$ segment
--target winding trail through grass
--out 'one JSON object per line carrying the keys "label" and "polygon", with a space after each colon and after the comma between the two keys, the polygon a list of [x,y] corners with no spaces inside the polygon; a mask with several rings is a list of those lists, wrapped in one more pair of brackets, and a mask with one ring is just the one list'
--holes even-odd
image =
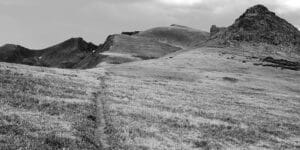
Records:
{"label": "winding trail through grass", "polygon": [[119,149],[121,145],[120,144],[119,140],[120,140],[119,136],[117,135],[117,131],[114,127],[112,123],[111,115],[109,109],[108,103],[109,99],[109,94],[108,87],[106,83],[107,78],[109,77],[107,73],[97,78],[98,82],[99,80],[99,89],[97,89],[97,92],[93,93],[94,95],[93,103],[96,105],[96,124],[97,128],[95,130],[95,139],[99,144],[98,149]]}
{"label": "winding trail through grass", "polygon": [[97,128],[95,130],[95,140],[100,141],[98,142],[102,144],[101,145],[100,149],[105,149],[107,148],[109,143],[107,142],[108,138],[105,131],[106,130],[107,122],[107,117],[106,98],[106,86],[104,77],[100,77],[96,79],[99,80],[99,88],[97,92],[96,93],[92,93],[94,94],[94,98],[93,100],[96,106],[96,124]]}

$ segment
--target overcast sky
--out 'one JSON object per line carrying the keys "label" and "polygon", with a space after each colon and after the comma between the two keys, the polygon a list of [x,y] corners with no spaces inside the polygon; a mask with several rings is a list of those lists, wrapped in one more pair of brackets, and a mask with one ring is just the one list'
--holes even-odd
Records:
{"label": "overcast sky", "polygon": [[212,24],[219,26],[228,26],[249,7],[258,4],[264,4],[271,10],[276,12],[280,16],[284,18],[299,28],[300,26],[300,0],[0,0],[0,45],[7,43],[13,43],[23,45],[29,48],[43,48],[65,40],[72,37],[82,37],[86,40],[98,44],[104,41],[109,34],[118,33],[124,31],[143,30],[158,26],[167,26],[173,24],[178,24],[208,31]]}

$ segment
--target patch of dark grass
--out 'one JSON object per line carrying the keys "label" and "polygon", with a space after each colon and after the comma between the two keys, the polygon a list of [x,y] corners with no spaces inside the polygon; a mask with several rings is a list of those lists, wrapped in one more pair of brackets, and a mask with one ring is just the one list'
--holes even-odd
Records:
{"label": "patch of dark grass", "polygon": [[197,140],[193,142],[194,148],[199,148],[205,150],[212,150],[210,149],[218,150],[225,149],[222,147],[223,146],[219,144],[212,141],[204,140]]}
{"label": "patch of dark grass", "polygon": [[113,64],[121,64],[130,62],[135,61],[131,58],[119,57],[108,57],[107,60],[108,63]]}
{"label": "patch of dark grass", "polygon": [[172,128],[182,128],[189,129],[189,130],[197,128],[195,125],[191,124],[189,120],[187,119],[183,119],[176,117],[174,118],[170,118],[163,120],[163,122],[162,123],[167,125],[168,126]]}
{"label": "patch of dark grass", "polygon": [[16,149],[31,150],[49,150],[68,149],[77,150],[85,148],[83,147],[79,148],[78,144],[81,141],[76,141],[76,140],[63,137],[61,137],[52,133],[48,133],[50,134],[41,134],[38,136],[32,136],[27,134],[21,135],[7,135],[6,134],[5,139],[0,140],[0,144],[1,150],[12,150]]}
{"label": "patch of dark grass", "polygon": [[50,148],[53,149],[57,149],[70,148],[74,141],[68,138],[60,137],[55,134],[51,133],[53,134],[49,134],[45,136],[43,141],[44,147]]}
{"label": "patch of dark grass", "polygon": [[268,135],[275,136],[279,138],[285,139],[289,137],[291,135],[299,135],[300,133],[300,127],[295,124],[287,123],[277,123],[273,122],[275,123],[265,123],[260,125],[258,129],[261,132]]}
{"label": "patch of dark grass", "polygon": [[229,117],[220,117],[219,119],[225,122],[227,122],[231,124],[239,124],[239,120]]}
{"label": "patch of dark grass", "polygon": [[[89,119],[90,118],[88,114],[92,114],[92,109],[83,105],[78,108],[77,112],[71,112],[72,107],[64,109],[67,109],[63,112],[66,116],[69,112],[68,118],[72,117],[73,119],[77,116],[76,120],[78,120],[78,125],[75,129],[76,131],[75,136],[80,134],[80,138],[76,139],[63,137],[59,132],[41,132],[43,128],[38,128],[33,125],[27,121],[22,119],[17,115],[8,115],[0,114],[0,136],[5,138],[0,140],[0,148],[9,150],[12,149],[23,149],[27,150],[36,149],[50,150],[57,149],[89,149],[94,150],[99,149],[99,145],[94,143],[98,143],[94,139],[96,125],[96,121]],[[58,109],[63,109],[64,106],[59,106],[61,104],[55,103],[58,105],[47,105],[47,107],[43,107],[41,111],[49,111],[48,114],[55,113],[62,113],[61,110],[51,109],[58,106]]]}
{"label": "patch of dark grass", "polygon": [[0,134],[3,135],[7,134],[12,135],[23,135],[24,133],[24,131],[20,126],[12,124],[8,124],[6,125],[0,125]]}
{"label": "patch of dark grass", "polygon": [[38,128],[33,125],[29,122],[25,120],[21,119],[21,117],[17,115],[14,114],[10,115],[6,115],[2,113],[0,113],[0,132],[4,134],[8,134],[8,133],[12,134],[21,135],[25,133],[26,132],[34,132],[38,131]]}
{"label": "patch of dark grass", "polygon": [[99,121],[97,117],[96,118],[98,110],[97,112],[98,107],[94,104],[89,104],[91,105],[85,105],[85,108],[80,112],[78,116],[77,115],[75,120],[76,120],[72,125],[72,127],[75,131],[74,135],[79,138],[81,139],[82,143],[83,144],[89,147],[89,149],[101,149],[102,146],[100,141],[97,141],[97,135],[96,131],[98,127]]}
{"label": "patch of dark grass", "polygon": [[7,97],[7,98],[2,100],[1,103],[4,103],[16,108],[19,108],[28,109],[28,110],[33,108],[37,106],[38,106],[39,102],[39,100],[35,98],[29,97],[22,95],[15,95],[11,97]]}
{"label": "patch of dark grass", "polygon": [[[100,148],[94,137],[97,120],[94,113],[96,109],[89,103],[71,103],[63,101],[55,100],[55,98],[61,99],[64,98],[77,98],[87,95],[85,85],[72,81],[60,79],[50,75],[42,77],[37,77],[30,74],[16,74],[9,70],[0,70],[0,105],[7,106],[13,109],[35,113],[40,113],[45,117],[50,115],[62,121],[73,123],[73,129],[70,131],[64,128],[52,129],[52,125],[56,127],[56,123],[49,120],[51,127],[48,126],[48,122],[45,124],[33,124],[16,115],[8,115],[0,114],[0,149],[23,149],[27,150],[36,149],[50,150],[57,149],[88,149],[95,150]],[[72,133],[72,137],[65,136],[61,133],[65,132]],[[52,98],[50,100],[42,100],[43,96]],[[60,129],[65,130],[63,131],[55,131]],[[63,117],[55,117],[59,115]]]}
{"label": "patch of dark grass", "polygon": [[135,57],[142,58],[140,59],[145,60],[155,59],[158,58],[153,56],[139,55],[135,55]]}
{"label": "patch of dark grass", "polygon": [[[97,149],[101,147],[101,145],[98,140],[97,142],[95,136],[96,136],[95,131],[97,127],[97,123],[95,121],[88,119],[89,118],[85,116],[87,115],[80,116],[80,119],[76,122],[73,125],[73,127],[76,131],[75,136],[79,137],[84,144],[89,145],[89,147],[93,149]],[[89,116],[88,114],[87,116]]]}
{"label": "patch of dark grass", "polygon": [[72,116],[72,114],[79,114],[81,113],[87,108],[88,104],[84,104],[70,103],[54,101],[49,102],[45,101],[47,102],[40,103],[37,107],[36,109],[42,112],[46,112],[48,114],[53,116],[58,115],[64,114],[64,115],[68,116]]}
{"label": "patch of dark grass", "polygon": [[16,93],[20,93],[33,94],[31,95],[38,94],[48,96],[69,96],[69,97],[73,95],[86,95],[86,91],[84,89],[84,85],[70,81],[66,81],[61,79],[53,78],[51,77],[53,76],[38,77],[34,77],[30,74],[26,75],[15,73],[9,70],[1,70],[0,75],[0,83],[2,88],[9,90],[14,89],[12,90]]}
{"label": "patch of dark grass", "polygon": [[203,148],[208,147],[208,144],[210,144],[206,141],[195,141],[194,144],[195,148]]}
{"label": "patch of dark grass", "polygon": [[233,126],[217,125],[212,125],[206,124],[208,125],[204,125],[200,128],[206,129],[202,132],[204,133],[203,136],[205,138],[220,139],[225,140],[229,142],[235,142],[232,144],[237,144],[241,145],[246,144],[252,144],[256,143],[261,140],[266,140],[268,139],[259,132],[253,129],[244,129],[237,127]]}
{"label": "patch of dark grass", "polygon": [[225,77],[221,78],[225,81],[227,81],[233,83],[237,83],[239,80],[235,78],[229,77]]}
{"label": "patch of dark grass", "polygon": [[37,110],[41,112],[44,112],[48,114],[53,116],[55,115],[66,114],[64,115],[70,114],[70,115],[78,113],[85,109],[87,104],[81,103],[83,104],[73,103],[69,103],[62,101],[41,101],[38,99],[26,96],[27,95],[18,95],[8,96],[6,94],[6,98],[4,98],[0,100],[0,104],[6,104],[10,106],[15,108],[19,108],[27,110],[32,110],[30,111]]}
{"label": "patch of dark grass", "polygon": [[26,76],[22,74],[18,74],[13,72],[9,70],[0,70],[0,83],[2,90],[0,93],[0,104],[28,110],[37,110],[41,111],[46,112],[51,115],[58,115],[62,113],[68,112],[77,112],[83,107],[78,104],[67,104],[63,102],[43,102],[37,97],[49,96],[47,97],[70,98],[78,98],[78,96],[83,96],[87,94],[83,86],[80,84],[69,82],[52,79],[48,77],[43,78],[33,77],[29,75]]}

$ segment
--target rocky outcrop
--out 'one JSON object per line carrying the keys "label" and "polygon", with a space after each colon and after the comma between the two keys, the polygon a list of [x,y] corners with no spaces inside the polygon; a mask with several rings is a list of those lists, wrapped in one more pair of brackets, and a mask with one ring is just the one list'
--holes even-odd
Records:
{"label": "rocky outcrop", "polygon": [[136,35],[141,31],[133,31],[131,32],[122,32],[121,34],[132,36],[132,35]]}
{"label": "rocky outcrop", "polygon": [[256,63],[253,65],[261,66],[265,66],[278,68],[292,70],[299,71],[300,69],[300,62],[296,62],[283,59],[276,59],[272,57],[267,57],[263,59],[262,60],[263,63]]}
{"label": "rocky outcrop", "polygon": [[239,17],[234,23],[223,31],[216,34],[219,28],[213,26],[211,31],[212,39],[221,39],[229,41],[234,41],[241,42],[241,41],[261,43],[266,43],[274,45],[295,46],[300,46],[300,33],[297,28],[285,20],[279,17],[273,12],[269,11],[265,6],[261,5],[256,5],[246,10],[246,12]]}
{"label": "rocky outcrop", "polygon": [[216,25],[212,25],[210,29],[210,36],[212,36],[222,31],[225,31],[226,29],[226,27],[217,27]]}

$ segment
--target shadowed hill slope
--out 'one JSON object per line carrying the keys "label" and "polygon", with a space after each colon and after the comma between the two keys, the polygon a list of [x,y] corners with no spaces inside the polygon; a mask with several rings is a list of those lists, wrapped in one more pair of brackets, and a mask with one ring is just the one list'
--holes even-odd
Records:
{"label": "shadowed hill slope", "polygon": [[35,57],[38,57],[41,53],[37,51],[34,51],[18,45],[9,44],[3,45],[5,46],[0,47],[0,61],[2,61],[12,63],[13,63],[32,64],[36,62]]}
{"label": "shadowed hill slope", "polygon": [[51,47],[47,48],[42,51],[44,52],[41,56],[42,61],[48,66],[62,68],[71,68],[92,52],[93,50],[97,49],[97,46],[91,43],[88,43],[81,38],[73,38],[66,41]]}
{"label": "shadowed hill slope", "polygon": [[81,38],[72,38],[68,40],[51,47],[45,49],[39,50],[34,50],[25,48],[21,46],[17,45],[8,44],[0,47],[0,61],[5,62],[24,64],[36,66],[54,67],[61,68],[71,68],[85,57],[94,50],[97,49],[97,46],[91,43],[88,43]]}

